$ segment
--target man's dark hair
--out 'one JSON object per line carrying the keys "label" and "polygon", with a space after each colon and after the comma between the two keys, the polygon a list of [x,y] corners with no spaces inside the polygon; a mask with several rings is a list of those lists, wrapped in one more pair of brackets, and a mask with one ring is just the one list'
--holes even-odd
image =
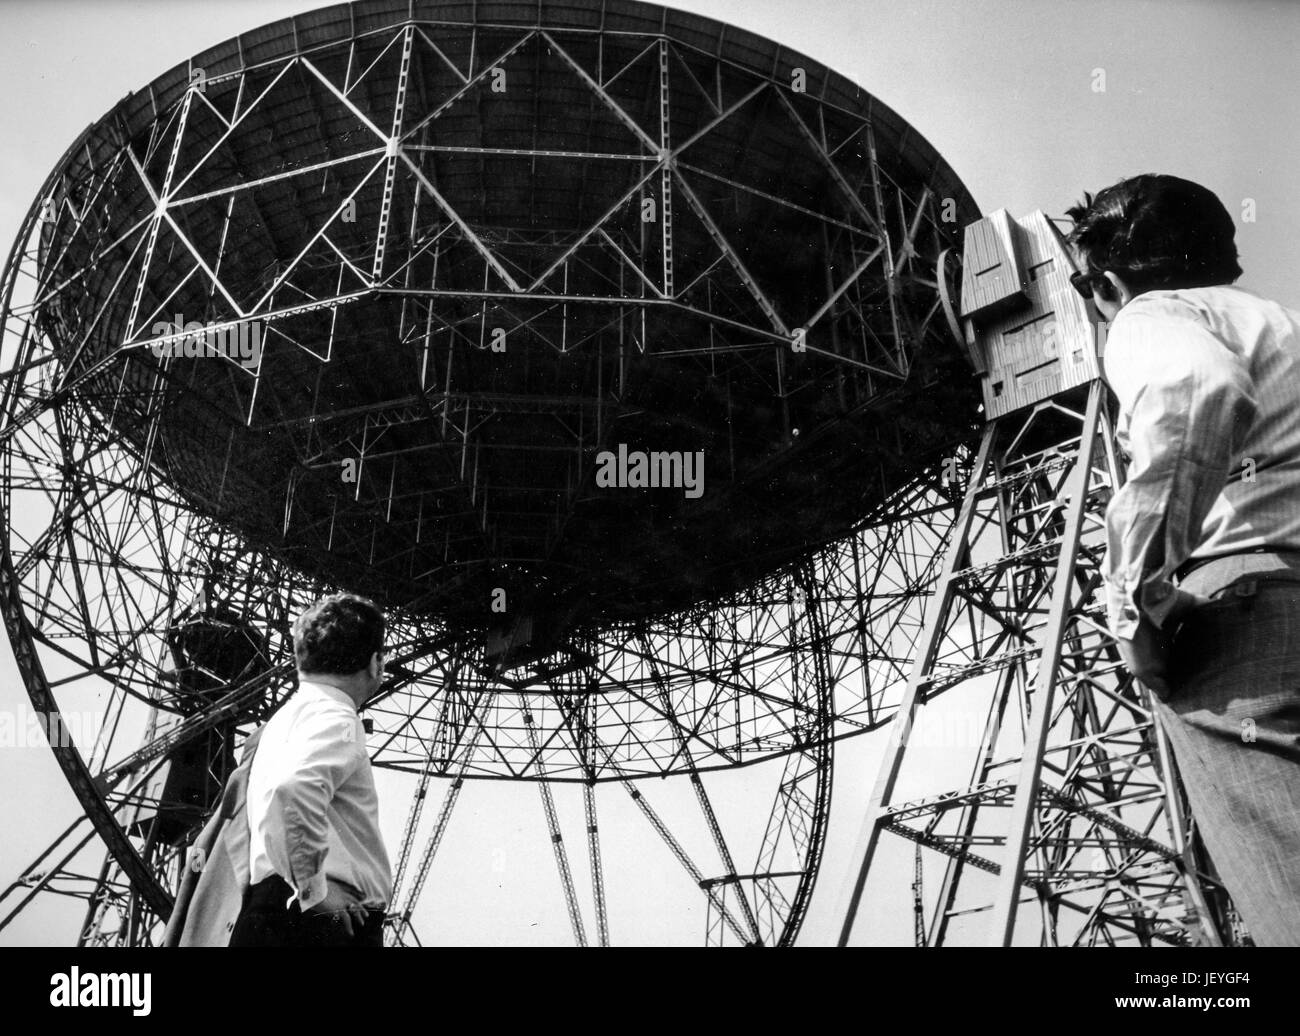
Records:
{"label": "man's dark hair", "polygon": [[293,640],[296,664],[300,672],[309,673],[352,675],[367,667],[372,655],[383,650],[385,631],[384,616],[374,603],[365,598],[350,594],[335,594],[315,602],[293,624]]}
{"label": "man's dark hair", "polygon": [[1218,197],[1206,187],[1171,175],[1145,174],[1122,180],[1094,196],[1086,192],[1082,203],[1066,211],[1075,224],[1067,239],[1087,259],[1089,273],[1114,272],[1137,294],[1151,290],[1202,287],[1232,283],[1242,274],[1234,241],[1234,221]]}

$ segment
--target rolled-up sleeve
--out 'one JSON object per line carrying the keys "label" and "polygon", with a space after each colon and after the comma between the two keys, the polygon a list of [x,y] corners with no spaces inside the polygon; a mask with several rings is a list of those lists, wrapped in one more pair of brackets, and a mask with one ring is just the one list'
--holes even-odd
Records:
{"label": "rolled-up sleeve", "polygon": [[283,760],[281,774],[267,804],[267,854],[279,872],[288,876],[302,910],[307,910],[326,896],[324,861],[328,851],[328,809],[338,787],[365,757],[352,719],[340,717],[334,709],[322,708],[306,711],[295,724],[289,752]]}
{"label": "rolled-up sleeve", "polygon": [[1121,313],[1110,332],[1105,355],[1105,374],[1119,401],[1117,440],[1129,457],[1126,482],[1112,497],[1106,513],[1107,551],[1105,568],[1107,615],[1112,634],[1130,640],[1143,614],[1160,629],[1185,595],[1173,586],[1172,574],[1198,545],[1204,520],[1229,479],[1241,470],[1241,447],[1259,412],[1246,362],[1198,321],[1169,314]]}

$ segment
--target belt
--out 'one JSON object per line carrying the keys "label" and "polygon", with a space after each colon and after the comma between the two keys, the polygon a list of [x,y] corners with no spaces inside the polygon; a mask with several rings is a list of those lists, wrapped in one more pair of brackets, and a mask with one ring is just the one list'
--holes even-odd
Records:
{"label": "belt", "polygon": [[[1205,564],[1235,555],[1246,555],[1264,553],[1270,553],[1285,557],[1289,556],[1295,559],[1297,565],[1300,566],[1300,550],[1267,546],[1260,546],[1252,548],[1246,548],[1205,557],[1194,557],[1187,560],[1175,569],[1174,576],[1179,583],[1185,580],[1189,574]],[[1286,573],[1270,573],[1268,578],[1285,577]],[[1300,571],[1295,577],[1300,579]]]}
{"label": "belt", "polygon": [[[276,911],[284,910],[289,899],[294,893],[294,889],[279,874],[272,874],[256,884],[249,886],[246,892],[246,904],[252,908],[262,910],[269,908]],[[349,886],[331,879],[329,884],[337,884],[348,890],[355,898],[360,899],[360,893]],[[367,913],[383,918],[385,911],[367,907]]]}

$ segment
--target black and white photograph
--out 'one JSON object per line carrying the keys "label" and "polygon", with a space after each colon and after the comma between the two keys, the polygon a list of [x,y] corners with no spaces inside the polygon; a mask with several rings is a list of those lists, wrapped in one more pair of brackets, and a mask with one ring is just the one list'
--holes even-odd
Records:
{"label": "black and white photograph", "polygon": [[[714,0],[0,0],[0,959],[24,955],[30,1004],[193,1021],[195,969],[226,985],[321,971],[320,947],[408,951],[346,956],[371,985],[434,974],[446,951],[618,949],[822,949],[825,955],[775,955],[809,976],[860,972],[913,1001],[961,971],[996,990],[1014,965],[1042,1003],[1070,1003],[1046,981],[1065,967],[1094,969],[1079,1014],[1248,1012],[1284,989],[1246,948],[1300,947],[1300,2],[1279,0]],[[743,1002],[787,965],[760,953],[719,986]],[[582,955],[598,987],[634,958]]]}

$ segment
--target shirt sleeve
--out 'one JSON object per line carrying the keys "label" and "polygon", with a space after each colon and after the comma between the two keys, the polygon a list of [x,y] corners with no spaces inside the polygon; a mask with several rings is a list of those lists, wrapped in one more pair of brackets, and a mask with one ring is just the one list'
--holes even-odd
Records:
{"label": "shirt sleeve", "polygon": [[301,910],[306,911],[326,897],[324,861],[328,851],[328,808],[337,790],[365,755],[353,719],[330,709],[314,709],[304,712],[295,724],[287,746],[281,779],[273,791],[267,808],[268,830],[267,853],[280,872],[287,874],[293,888]]}
{"label": "shirt sleeve", "polygon": [[1241,470],[1241,447],[1259,412],[1246,362],[1198,321],[1172,314],[1121,314],[1111,330],[1104,361],[1107,378],[1121,406],[1116,437],[1129,458],[1127,481],[1113,496],[1106,512],[1107,548],[1105,571],[1108,621],[1113,635],[1130,640],[1143,614],[1160,629],[1188,595],[1173,585],[1172,574],[1198,545],[1204,520],[1232,475]]}

